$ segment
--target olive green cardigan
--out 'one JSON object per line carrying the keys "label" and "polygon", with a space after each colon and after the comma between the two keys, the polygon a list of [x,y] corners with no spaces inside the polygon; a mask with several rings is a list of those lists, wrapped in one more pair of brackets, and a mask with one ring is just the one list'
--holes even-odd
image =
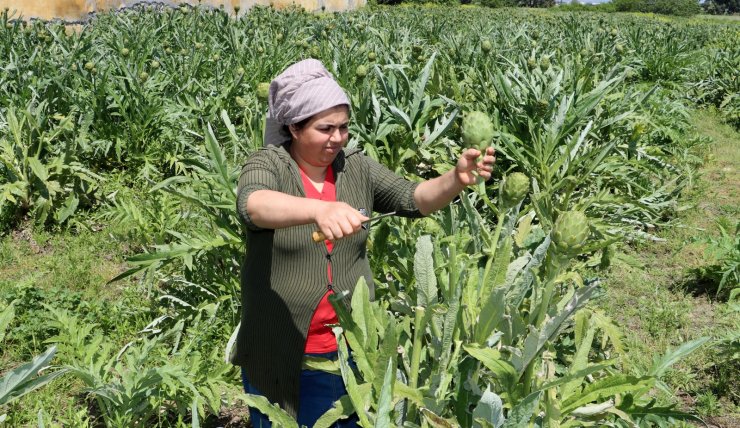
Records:
{"label": "olive green cardigan", "polygon": [[[273,190],[295,196],[305,197],[298,167],[284,146],[267,146],[255,152],[244,165],[239,180],[237,206],[240,216],[247,226],[247,253],[241,269],[242,312],[233,363],[245,367],[250,384],[295,417],[299,406],[299,383],[304,347],[310,321],[317,305],[327,290],[327,264],[329,260],[325,246],[313,242],[311,234],[317,227],[312,224],[279,229],[262,229],[254,224],[246,210],[246,201],[252,192],[263,189]],[[396,211],[402,216],[421,217],[412,196],[417,184],[402,178],[357,150],[346,149],[339,153],[333,164],[337,199],[354,207],[382,213]],[[360,277],[365,277],[373,295],[372,278],[366,251],[367,230],[363,230],[335,242],[331,258],[334,290],[351,292]]]}

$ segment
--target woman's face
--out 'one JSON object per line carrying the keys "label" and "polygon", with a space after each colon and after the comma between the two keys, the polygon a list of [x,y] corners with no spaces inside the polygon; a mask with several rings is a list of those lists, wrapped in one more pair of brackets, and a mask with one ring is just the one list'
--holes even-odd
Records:
{"label": "woman's face", "polygon": [[293,140],[291,147],[291,154],[299,164],[303,163],[316,167],[327,167],[331,164],[347,142],[349,135],[348,128],[349,120],[348,107],[344,105],[339,105],[326,110],[315,115],[299,130],[294,126],[289,127]]}

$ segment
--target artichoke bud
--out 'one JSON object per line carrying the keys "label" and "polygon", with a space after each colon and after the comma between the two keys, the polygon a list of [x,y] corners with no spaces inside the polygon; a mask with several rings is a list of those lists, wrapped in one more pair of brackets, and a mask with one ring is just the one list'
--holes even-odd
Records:
{"label": "artichoke bud", "polygon": [[527,61],[527,64],[529,69],[534,69],[536,66],[537,68],[537,62],[535,58],[533,57],[529,57]]}
{"label": "artichoke bud", "polygon": [[375,52],[371,51],[367,53],[368,60],[372,62],[376,60],[377,56]]}
{"label": "artichoke bud", "polygon": [[589,236],[589,224],[588,219],[584,213],[579,211],[568,211],[561,214],[555,223],[552,232],[552,240],[557,252],[569,256],[574,256],[580,253]]}
{"label": "artichoke bud", "polygon": [[257,95],[258,99],[263,100],[267,100],[269,96],[269,93],[270,83],[264,82],[262,82],[257,85]]}
{"label": "artichoke bud", "polygon": [[121,49],[120,53],[122,56],[127,57],[129,55],[130,51],[128,48],[125,48]]}
{"label": "artichoke bud", "polygon": [[84,66],[85,70],[90,71],[94,68],[94,63],[92,62],[86,62]]}
{"label": "artichoke bud", "polygon": [[361,79],[367,76],[368,72],[367,66],[361,65],[357,67],[355,73],[357,77],[357,78]]}
{"label": "artichoke bud", "polygon": [[490,40],[483,40],[481,44],[481,50],[485,53],[487,53],[491,51],[492,49],[492,44]]}
{"label": "artichoke bud", "polygon": [[631,134],[631,139],[635,140],[645,133],[647,126],[644,122],[637,122],[633,127],[632,136]]}
{"label": "artichoke bud", "polygon": [[478,149],[482,151],[489,147],[494,135],[494,127],[492,121],[486,113],[479,111],[472,111],[465,116],[462,125],[462,136],[465,147]]}
{"label": "artichoke bud", "polygon": [[549,101],[545,99],[541,99],[536,102],[536,104],[535,109],[537,114],[541,116],[546,114],[549,108]]}
{"label": "artichoke bud", "polygon": [[147,80],[149,78],[149,74],[147,72],[143,71],[139,74],[139,79],[143,82]]}
{"label": "artichoke bud", "polygon": [[408,134],[407,130],[402,126],[398,125],[400,126],[395,126],[391,133],[389,135],[391,142],[398,143],[402,143]]}
{"label": "artichoke bud", "polygon": [[524,199],[529,192],[530,186],[530,179],[524,174],[519,172],[515,172],[508,175],[504,181],[501,193],[502,201],[505,210],[516,205]]}

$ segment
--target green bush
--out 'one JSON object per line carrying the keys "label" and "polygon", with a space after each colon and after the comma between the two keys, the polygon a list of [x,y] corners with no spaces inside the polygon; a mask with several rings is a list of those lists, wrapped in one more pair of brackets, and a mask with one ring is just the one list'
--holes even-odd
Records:
{"label": "green bush", "polygon": [[651,4],[651,8],[650,12],[667,15],[684,16],[692,16],[701,12],[701,8],[697,2],[693,0],[656,0]]}
{"label": "green bush", "polygon": [[588,4],[582,4],[577,0],[573,0],[571,3],[567,4],[560,5],[553,9],[554,10],[560,12],[604,12],[606,13],[615,12],[614,3]]}
{"label": "green bush", "polygon": [[647,12],[647,2],[640,0],[615,0],[612,2],[617,12]]}
{"label": "green bush", "polygon": [[667,15],[684,16],[692,16],[701,12],[701,8],[696,0],[691,0],[615,0],[612,2],[616,12],[632,12],[655,13]]}
{"label": "green bush", "polygon": [[702,6],[706,13],[719,15],[722,14],[731,14],[740,12],[740,0],[711,0],[703,2]]}

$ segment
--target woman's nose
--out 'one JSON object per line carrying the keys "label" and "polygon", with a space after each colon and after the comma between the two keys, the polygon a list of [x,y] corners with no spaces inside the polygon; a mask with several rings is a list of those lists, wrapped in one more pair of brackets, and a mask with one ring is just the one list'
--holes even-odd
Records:
{"label": "woman's nose", "polygon": [[343,133],[341,129],[337,128],[336,129],[335,128],[331,134],[330,139],[330,140],[334,142],[341,142],[343,139]]}

